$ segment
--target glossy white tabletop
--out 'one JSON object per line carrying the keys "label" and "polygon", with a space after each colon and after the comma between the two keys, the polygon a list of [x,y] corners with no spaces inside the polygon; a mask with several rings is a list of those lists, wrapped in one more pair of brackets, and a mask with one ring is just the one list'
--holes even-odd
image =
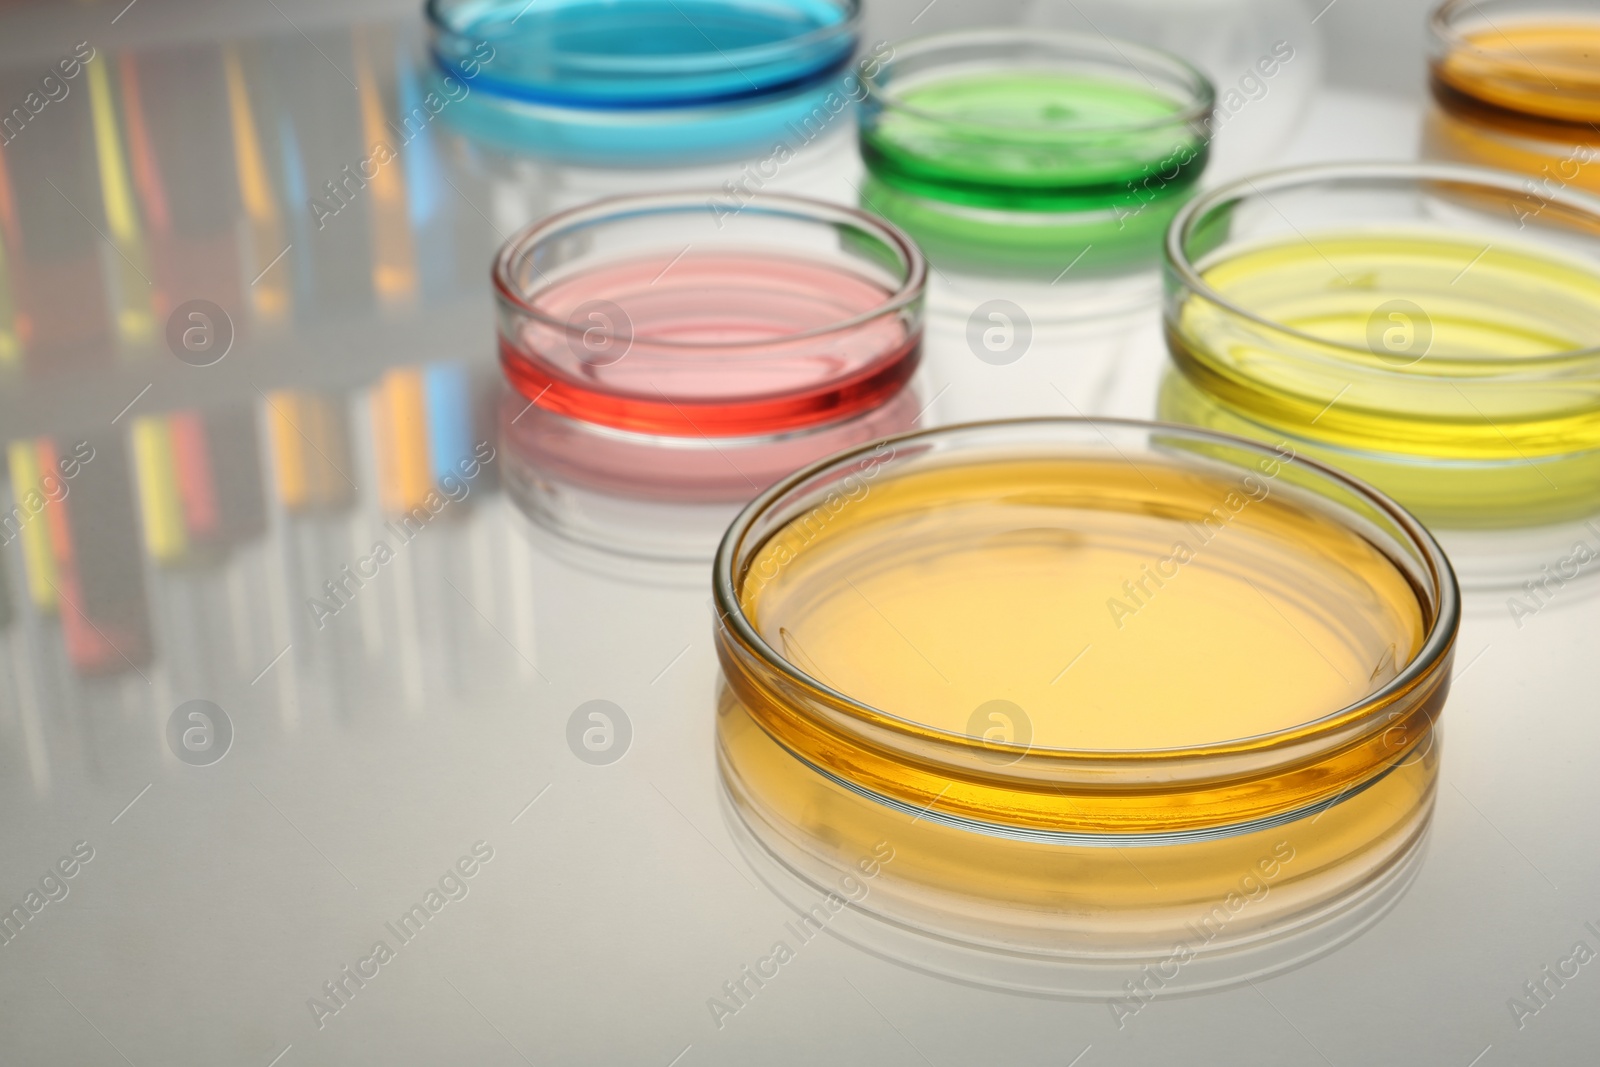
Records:
{"label": "glossy white tabletop", "polygon": [[[306,201],[365,154],[373,117],[414,87],[423,57],[421,15],[376,4],[215,12],[140,2],[0,8],[0,107],[9,110],[84,39],[95,57],[0,150],[0,337],[0,441],[13,446],[5,506],[15,505],[16,447],[45,464],[92,452],[29,521],[71,543],[73,566],[29,564],[26,529],[0,549],[0,909],[22,908],[0,945],[0,1065],[681,1064],[1167,1065],[1553,1065],[1592,1062],[1600,1035],[1600,964],[1584,965],[1536,1002],[1523,987],[1600,940],[1596,663],[1600,601],[1581,579],[1518,618],[1504,589],[1468,591],[1432,829],[1414,881],[1369,928],[1296,966],[1199,994],[1157,997],[1122,1027],[1105,998],[1022,996],[834,936],[809,941],[731,1018],[708,1009],[728,981],[769,952],[795,914],[743,852],[728,822],[713,750],[716,685],[708,563],[667,563],[565,538],[518,506],[506,427],[524,408],[502,395],[487,267],[505,234],[545,212],[609,191],[731,181],[729,163],[684,173],[587,171],[495,155],[439,123],[321,229]],[[979,360],[967,342],[969,312],[1005,285],[936,274],[918,391],[923,424],[1020,414],[1150,416],[1165,358],[1154,297],[1110,317],[1069,280],[1016,297],[1034,327],[1028,352],[1006,365]],[[1413,158],[1426,98],[1360,91],[1311,66],[1338,62],[1305,18],[1308,86],[1260,145],[1219,143],[1218,173],[1320,159]],[[397,453],[420,448],[411,412],[452,402],[455,431],[493,456],[414,537],[395,536],[385,495],[405,491]],[[717,529],[731,510],[570,498],[562,505],[630,545]],[[861,171],[849,130],[811,146],[773,185],[853,202]],[[165,315],[190,300],[221,306],[235,335],[225,357],[205,367],[173,357]],[[583,759],[568,722],[595,699],[620,707],[629,727],[613,762]],[[919,32],[916,5],[886,5],[868,24],[881,37]],[[421,932],[401,938],[394,925],[432,891],[437,904]],[[216,736],[182,741],[199,706]],[[347,566],[369,576],[330,602]],[[946,0],[970,24],[983,12]]]}

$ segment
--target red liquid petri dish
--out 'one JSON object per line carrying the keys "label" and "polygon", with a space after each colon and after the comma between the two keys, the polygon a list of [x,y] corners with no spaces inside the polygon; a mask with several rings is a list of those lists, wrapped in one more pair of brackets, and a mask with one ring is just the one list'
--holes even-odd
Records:
{"label": "red liquid petri dish", "polygon": [[918,366],[922,335],[926,263],[913,242],[892,225],[853,209],[797,197],[766,195],[741,203],[722,190],[606,199],[541,220],[505,244],[494,265],[501,361],[509,380],[525,397],[548,411],[613,429],[657,436],[713,438],[762,436],[821,426],[869,411],[898,393]]}

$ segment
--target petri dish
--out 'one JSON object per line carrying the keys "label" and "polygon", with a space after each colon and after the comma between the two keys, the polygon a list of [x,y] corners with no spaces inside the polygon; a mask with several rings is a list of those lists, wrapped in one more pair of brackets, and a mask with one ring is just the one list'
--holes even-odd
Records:
{"label": "petri dish", "polygon": [[613,198],[550,216],[513,237],[501,250],[493,269],[502,365],[509,380],[532,404],[579,421],[639,435],[707,439],[772,435],[839,422],[881,405],[903,388],[920,361],[926,265],[915,245],[892,225],[852,209],[791,196],[766,195],[731,212],[706,191]]}
{"label": "petri dish", "polygon": [[1119,269],[1155,259],[1164,226],[1197,183],[1207,161],[1214,92],[1207,78],[1181,59],[1143,46],[1096,36],[1018,28],[931,36],[897,44],[888,58],[864,70],[859,146],[870,176],[861,203],[906,227],[938,262],[981,269],[1048,269],[1053,276],[1088,244],[1095,252],[1082,271]]}
{"label": "petri dish", "polygon": [[828,123],[848,105],[855,82],[847,69],[859,39],[859,0],[556,0],[531,6],[521,0],[430,0],[427,6],[431,49],[451,121],[467,132],[502,145],[568,161],[636,167],[701,159],[733,158],[790,137],[789,128]]}
{"label": "petri dish", "polygon": [[1427,157],[1493,166],[1536,175],[1543,186],[1600,191],[1600,67],[1600,9],[1582,0],[1448,0],[1430,16],[1430,81],[1434,103],[1424,127],[1424,152]]}
{"label": "petri dish", "polygon": [[1432,537],[1403,509],[1367,486],[1293,451],[1203,430],[1130,420],[1027,419],[961,425],[903,435],[844,453],[779,482],[747,507],[725,535],[713,569],[719,655],[731,694],[769,738],[813,773],[893,811],[981,836],[1083,847],[1179,845],[1228,838],[1286,824],[1360,793],[1418,754],[1443,706],[1460,607],[1454,576]]}
{"label": "petri dish", "polygon": [[1437,164],[1354,164],[1287,170],[1220,187],[1191,202],[1175,220],[1167,239],[1165,327],[1174,368],[1158,406],[1161,417],[1293,445],[1379,486],[1429,523],[1444,528],[1546,526],[1600,509],[1600,243],[1600,201],[1574,190],[1529,191],[1526,179],[1502,172]]}

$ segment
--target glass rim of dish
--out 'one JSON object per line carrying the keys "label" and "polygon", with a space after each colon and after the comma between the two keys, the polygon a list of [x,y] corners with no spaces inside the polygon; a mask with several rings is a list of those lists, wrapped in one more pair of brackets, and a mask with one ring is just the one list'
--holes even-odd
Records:
{"label": "glass rim of dish", "polygon": [[[1482,11],[1481,0],[1444,0],[1433,8],[1427,19],[1429,31],[1437,42],[1453,49],[1470,49],[1481,55],[1490,55],[1520,61],[1533,70],[1540,70],[1513,44],[1510,48],[1487,47],[1469,40],[1458,19],[1476,16],[1483,27],[1499,33],[1500,25],[1491,21]],[[1581,16],[1579,11],[1554,11],[1543,14],[1531,11],[1527,17],[1519,17],[1516,25],[1540,25]],[[1587,17],[1600,29],[1600,12],[1590,11]],[[1569,67],[1565,64],[1547,60],[1543,65],[1566,69],[1590,69]]]}
{"label": "glass rim of dish", "polygon": [[[683,341],[629,333],[626,339],[658,349],[685,353],[779,349],[792,343],[843,333],[907,309],[923,297],[929,265],[917,244],[895,224],[864,211],[810,197],[765,192],[741,206],[739,213],[767,214],[820,225],[848,224],[873,235],[899,254],[905,267],[905,279],[884,302],[870,310],[826,325],[762,340]],[[563,237],[573,229],[651,214],[686,214],[697,211],[714,211],[712,201],[724,192],[716,189],[692,189],[664,193],[616,195],[595,200],[545,216],[519,231],[503,244],[493,262],[491,273],[496,299],[512,311],[574,338],[594,331],[544,313],[532,301],[543,288],[525,295],[516,280],[516,271],[541,243]],[[613,340],[621,336],[608,330],[604,336]]]}
{"label": "glass rim of dish", "polygon": [[[1206,75],[1179,55],[1134,42],[1069,31],[1008,27],[971,31],[949,31],[931,34],[897,43],[891,56],[871,70],[863,69],[860,80],[868,97],[887,109],[942,126],[974,131],[999,140],[1006,134],[1043,131],[1058,132],[1063,140],[1081,136],[1158,131],[1200,122],[1212,113],[1215,105],[1215,87]],[[1081,126],[1063,130],[1039,125],[963,122],[907,103],[884,83],[883,75],[901,61],[944,49],[1011,43],[1070,47],[1108,59],[1144,76],[1153,69],[1181,76],[1189,91],[1191,99],[1169,115],[1141,122]]]}
{"label": "glass rim of dish", "polygon": [[[1469,377],[1475,381],[1546,381],[1546,376],[1528,372],[1549,370],[1569,372],[1574,363],[1594,363],[1600,370],[1600,346],[1552,351],[1535,355],[1500,356],[1490,353],[1430,357],[1399,367],[1376,362],[1370,349],[1294,328],[1242,306],[1212,288],[1184,248],[1198,221],[1229,201],[1255,197],[1271,206],[1266,194],[1290,188],[1344,180],[1410,182],[1417,186],[1467,186],[1525,198],[1530,196],[1525,175],[1462,164],[1401,162],[1361,162],[1304,165],[1246,176],[1205,191],[1184,204],[1170,223],[1162,248],[1166,269],[1177,274],[1184,288],[1230,314],[1319,349],[1354,356],[1363,370],[1398,378],[1452,381]],[[1589,218],[1600,233],[1600,198],[1568,187],[1538,193],[1545,207],[1555,206]],[[1277,359],[1351,369],[1351,363],[1306,352],[1276,352]],[[1457,365],[1471,367],[1470,376],[1450,371]],[[1571,257],[1552,251],[1549,258],[1565,261]],[[1527,249],[1533,242],[1518,241],[1510,247]],[[1170,324],[1173,309],[1170,300],[1165,316]]]}
{"label": "glass rim of dish", "polygon": [[[741,65],[752,64],[859,32],[862,16],[862,0],[827,0],[844,13],[840,21],[777,41],[728,49],[717,48],[713,43],[705,52],[667,56],[621,56],[605,52],[565,52],[568,56],[612,61],[595,64],[597,68],[616,73],[695,75],[713,71],[736,71]],[[453,0],[427,0],[424,8],[426,21],[437,31],[459,37],[468,36],[464,29],[452,23],[443,9]],[[788,87],[786,83],[760,92],[778,92]],[[702,59],[698,64],[691,61],[695,56]],[[727,0],[731,7],[736,0]]]}
{"label": "glass rim of dish", "polygon": [[[719,544],[712,571],[713,601],[721,628],[763,667],[852,717],[858,726],[877,727],[906,741],[929,740],[948,751],[978,757],[985,753],[1019,753],[1014,768],[1044,760],[1058,766],[1083,765],[1102,772],[1126,763],[1135,775],[1129,781],[1142,781],[1153,765],[1178,765],[1291,748],[1294,761],[1306,760],[1305,748],[1319,741],[1341,743],[1382,731],[1387,719],[1365,722],[1425,681],[1447,661],[1458,632],[1461,606],[1457,581],[1448,559],[1430,532],[1400,504],[1367,483],[1300,453],[1292,461],[1373,508],[1394,524],[1427,569],[1430,588],[1416,593],[1426,617],[1429,596],[1437,602],[1421,645],[1392,679],[1353,702],[1282,730],[1191,745],[1150,748],[1078,749],[994,741],[932,727],[859,701],[805,672],[767,642],[746,615],[739,596],[748,572],[739,573],[761,547],[744,545],[755,526],[785,495],[830,472],[850,470],[884,445],[915,444],[963,435],[1026,429],[1090,430],[1111,444],[1105,428],[1191,439],[1283,461],[1282,455],[1260,441],[1186,425],[1141,419],[1039,416],[957,423],[895,435],[854,447],[809,465],[769,487],[743,508]],[[784,522],[768,532],[763,545],[787,526]],[[985,773],[1004,778],[1006,769],[990,767]],[[1017,775],[1018,780],[1037,781],[1035,777]],[[791,708],[796,702],[775,696]]]}

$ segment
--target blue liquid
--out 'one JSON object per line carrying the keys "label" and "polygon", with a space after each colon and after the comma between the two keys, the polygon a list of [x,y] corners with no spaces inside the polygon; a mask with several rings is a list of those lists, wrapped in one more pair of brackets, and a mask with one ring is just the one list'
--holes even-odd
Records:
{"label": "blue liquid", "polygon": [[840,0],[537,0],[436,0],[432,12],[441,29],[434,38],[435,56],[443,69],[464,77],[461,66],[482,41],[494,49],[471,88],[535,104],[624,109],[684,107],[738,101],[805,87],[822,81],[848,61],[856,43],[851,8]]}

